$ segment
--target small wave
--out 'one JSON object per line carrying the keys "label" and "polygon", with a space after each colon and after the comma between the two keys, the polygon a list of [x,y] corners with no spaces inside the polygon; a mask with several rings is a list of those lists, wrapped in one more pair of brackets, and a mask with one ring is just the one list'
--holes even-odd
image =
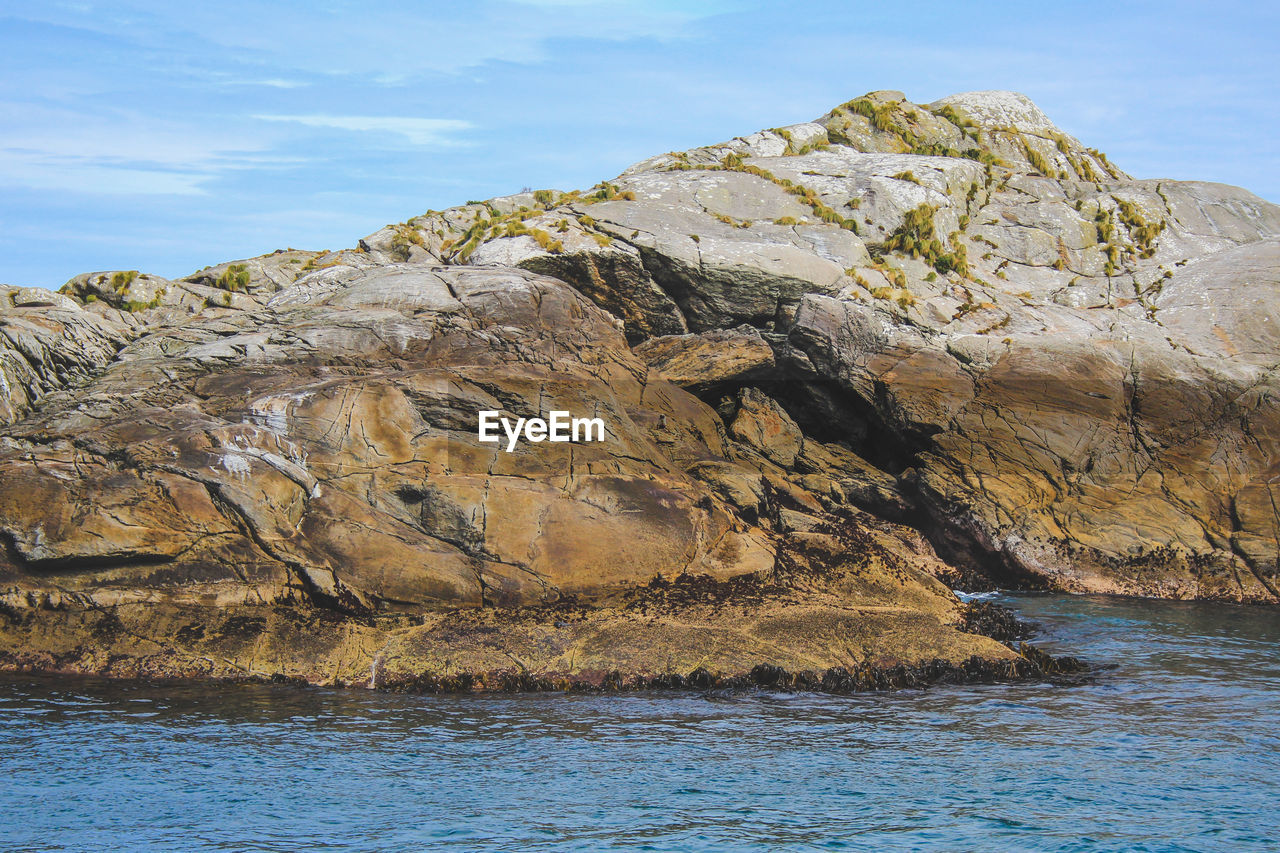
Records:
{"label": "small wave", "polygon": [[965,602],[982,601],[998,597],[1001,594],[997,591],[975,592],[965,592],[961,590],[955,589],[953,591],[958,598]]}

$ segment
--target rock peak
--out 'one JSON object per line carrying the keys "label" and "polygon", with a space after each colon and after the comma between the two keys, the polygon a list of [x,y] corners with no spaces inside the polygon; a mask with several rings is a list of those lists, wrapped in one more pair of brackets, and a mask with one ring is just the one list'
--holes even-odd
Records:
{"label": "rock peak", "polygon": [[1049,136],[1060,132],[1056,126],[1040,108],[1027,96],[1017,92],[1002,90],[989,90],[963,93],[947,96],[927,106],[931,109],[940,110],[948,105],[982,126],[1005,127],[1040,136]]}

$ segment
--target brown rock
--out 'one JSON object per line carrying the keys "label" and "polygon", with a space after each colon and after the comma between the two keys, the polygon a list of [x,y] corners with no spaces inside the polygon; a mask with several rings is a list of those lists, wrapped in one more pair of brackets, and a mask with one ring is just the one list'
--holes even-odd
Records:
{"label": "brown rock", "polygon": [[635,355],[669,381],[684,388],[703,389],[725,382],[743,382],[760,377],[776,365],[773,350],[756,329],[749,327],[740,327],[732,330],[720,330],[698,334],[664,336],[647,339],[632,348]]}
{"label": "brown rock", "polygon": [[737,439],[758,450],[771,461],[784,467],[792,467],[804,441],[801,430],[777,402],[756,388],[748,387],[739,392],[737,412],[729,427],[730,433]]}
{"label": "brown rock", "polygon": [[[840,516],[771,461],[794,463],[804,440],[779,404],[752,388],[743,392],[733,432],[748,444],[731,446],[717,413],[637,360],[613,319],[563,283],[522,271],[392,265],[326,268],[277,293],[264,308],[204,311],[180,325],[160,327],[131,343],[82,389],[48,397],[38,413],[13,426],[0,453],[0,579],[6,589],[0,627],[8,651],[0,666],[139,675],[278,676],[333,683],[410,683],[458,669],[492,681],[513,664],[538,678],[591,684],[615,669],[636,680],[708,665],[727,677],[742,677],[760,662],[780,668],[847,666],[841,633],[859,632],[872,643],[862,666],[1019,659],[1005,647],[956,631],[958,601],[923,572],[900,575],[898,553],[919,559],[909,531],[865,535],[865,520]],[[483,408],[516,418],[561,410],[605,421],[605,442],[520,444],[512,450],[478,441],[477,414]],[[857,539],[852,552],[791,544],[784,530],[838,529]],[[884,611],[905,622],[913,644],[871,642]],[[650,588],[703,591],[662,604],[653,623]],[[565,606],[581,614],[567,633],[553,627]],[[815,445],[809,468],[832,456]],[[781,517],[771,494],[789,502]],[[112,607],[110,626],[94,615]]]}

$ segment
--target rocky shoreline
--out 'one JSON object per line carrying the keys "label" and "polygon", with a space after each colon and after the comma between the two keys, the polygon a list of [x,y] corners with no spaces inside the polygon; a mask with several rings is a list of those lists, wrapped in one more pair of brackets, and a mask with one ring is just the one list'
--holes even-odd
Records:
{"label": "rocky shoreline", "polygon": [[[970,93],[923,105],[877,91],[809,122],[647,160],[585,192],[539,190],[424,214],[336,252],[279,251],[169,280],[131,270],[82,274],[58,292],[0,286],[0,655],[5,667],[159,677],[276,678],[319,684],[655,684],[664,680],[874,685],[975,677],[1039,677],[1053,663],[965,629],[968,611],[950,590],[999,586],[1264,603],[1280,602],[1280,468],[1280,209],[1240,189],[1193,182],[1135,180],[1061,130],[1020,94]],[[485,442],[479,418],[542,423],[556,412],[602,425],[602,440]]]}
{"label": "rocky shoreline", "polygon": [[[0,649],[0,672],[90,676],[158,681],[202,679],[238,683],[266,683],[418,693],[614,692],[656,690],[764,690],[842,694],[964,684],[1004,683],[1043,680],[1074,684],[1093,671],[1090,665],[1074,657],[1054,657],[1025,641],[1035,630],[999,605],[980,603],[967,606],[960,630],[999,641],[1009,653],[996,656],[988,649],[963,659],[922,659],[909,663],[871,661],[796,671],[761,662],[744,671],[709,669],[702,662],[686,672],[674,671],[671,658],[661,667],[632,664],[633,671],[598,669],[599,661],[561,671],[534,669],[508,652],[509,666],[477,670],[449,663],[440,668],[415,671],[397,656],[376,654],[362,673],[363,660],[345,665],[335,657],[351,652],[351,646],[332,650],[326,660],[315,644],[298,648],[310,667],[319,659],[336,666],[328,680],[286,665],[273,671],[261,668],[265,662],[240,663],[236,660],[265,639],[281,639],[260,612],[240,613],[193,623],[176,632],[172,642],[154,642],[155,650],[138,649],[139,638],[115,611],[101,611],[89,625],[53,622],[69,636],[92,637],[92,644],[35,652],[31,634],[50,631],[50,620],[33,614],[3,613],[6,640],[22,637],[25,641]],[[552,631],[599,617],[599,610],[562,606],[514,612],[496,611],[462,614],[448,626],[451,651],[458,652],[481,637],[496,649],[513,647],[512,637],[526,635],[531,628]],[[407,632],[403,624],[387,626],[385,619],[340,617],[329,611],[276,610],[272,615],[301,626],[300,635],[357,630],[389,637]],[[683,579],[678,585],[689,583],[705,589],[705,579]],[[203,633],[206,623],[212,633],[205,645]]]}

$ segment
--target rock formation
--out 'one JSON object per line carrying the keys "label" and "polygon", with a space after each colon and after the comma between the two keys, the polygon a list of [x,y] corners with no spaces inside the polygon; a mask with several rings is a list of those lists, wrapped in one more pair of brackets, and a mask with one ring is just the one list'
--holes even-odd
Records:
{"label": "rock formation", "polygon": [[[1044,661],[972,632],[949,584],[988,581],[1088,591],[1259,601],[1278,600],[1276,479],[1280,209],[1234,187],[1132,179],[1058,129],[1027,99],[1011,93],[970,93],[919,106],[882,91],[845,104],[817,121],[650,159],[587,192],[536,191],[428,214],[384,229],[337,253],[283,251],[170,281],[130,271],[82,274],[56,294],[29,288],[0,290],[0,602],[0,667],[124,674],[250,676],[408,688],[704,683],[725,679],[846,688],[942,677],[1005,677],[1041,671]],[[513,453],[476,439],[479,410],[521,417],[563,410],[607,423],[605,442],[520,444]]]}

